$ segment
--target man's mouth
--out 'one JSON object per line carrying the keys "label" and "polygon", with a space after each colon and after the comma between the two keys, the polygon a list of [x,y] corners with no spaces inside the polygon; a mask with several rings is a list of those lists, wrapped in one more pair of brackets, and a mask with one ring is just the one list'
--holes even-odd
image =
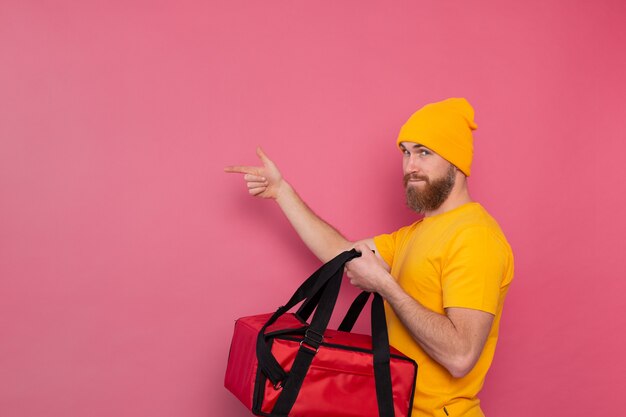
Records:
{"label": "man's mouth", "polygon": [[405,186],[409,185],[410,184],[416,184],[421,183],[428,182],[428,179],[426,177],[414,175],[407,175],[404,179]]}

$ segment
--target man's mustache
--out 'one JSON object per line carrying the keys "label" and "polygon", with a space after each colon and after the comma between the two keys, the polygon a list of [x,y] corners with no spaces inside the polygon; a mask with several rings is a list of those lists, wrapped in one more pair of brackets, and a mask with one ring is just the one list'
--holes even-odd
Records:
{"label": "man's mustache", "polygon": [[414,173],[407,173],[409,174],[405,174],[403,178],[403,182],[405,187],[407,186],[409,181],[413,181],[418,180],[424,181],[427,183],[429,182],[427,177],[423,175],[421,175]]}

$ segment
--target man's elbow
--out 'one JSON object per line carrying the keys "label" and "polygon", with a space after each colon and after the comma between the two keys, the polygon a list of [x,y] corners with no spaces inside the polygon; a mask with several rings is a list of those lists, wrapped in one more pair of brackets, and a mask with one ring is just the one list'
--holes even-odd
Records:
{"label": "man's elbow", "polygon": [[466,354],[464,355],[458,355],[450,361],[445,366],[449,373],[455,378],[461,378],[465,376],[471,372],[475,365],[477,361],[478,357],[472,354]]}

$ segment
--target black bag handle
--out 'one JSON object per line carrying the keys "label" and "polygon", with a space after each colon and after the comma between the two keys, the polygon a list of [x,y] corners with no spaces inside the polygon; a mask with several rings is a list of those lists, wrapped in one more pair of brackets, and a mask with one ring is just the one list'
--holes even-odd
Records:
{"label": "black bag handle", "polygon": [[[323,266],[304,282],[285,306],[278,309],[261,330],[257,342],[257,355],[259,366],[271,382],[278,388],[282,387],[282,391],[270,415],[275,416],[286,417],[294,404],[309,367],[321,343],[337,299],[343,276],[343,268],[346,262],[361,255],[353,249],[341,254]],[[289,375],[282,369],[271,353],[264,336],[265,329],[292,307],[303,299],[307,299],[299,310],[310,309],[306,314],[310,315],[313,309],[317,306],[311,323],[307,328]],[[379,412],[380,417],[393,417],[394,413],[391,381],[389,344],[383,302],[381,295],[374,294],[371,319],[372,335],[373,363]],[[351,330],[369,297],[369,293],[363,292],[354,301],[340,328]],[[276,382],[272,377],[277,378]]]}
{"label": "black bag handle", "polygon": [[374,293],[374,297],[372,301],[371,326],[374,357],[373,359],[377,401],[380,417],[394,417],[393,396],[391,375],[390,368],[390,348],[383,300],[379,293]]}
{"label": "black bag handle", "polygon": [[[343,268],[346,262],[361,255],[353,249],[340,254],[322,266],[317,270],[304,282],[300,286],[285,305],[278,308],[275,312],[260,330],[257,338],[256,351],[259,366],[262,371],[274,386],[279,386],[283,380],[287,377],[287,374],[273,356],[265,338],[265,330],[275,322],[280,317],[289,310],[303,300],[312,298],[321,292],[325,292],[326,284],[334,277],[339,276],[339,284],[343,273]],[[330,318],[330,314],[334,305],[333,301],[328,317]],[[322,335],[327,322],[323,326]]]}
{"label": "black bag handle", "polygon": [[[353,328],[357,320],[368,301],[371,293],[363,290],[353,301],[337,330],[345,332],[350,332]],[[306,322],[319,302],[321,295],[321,290],[313,297],[306,300],[301,306],[295,314],[301,320]]]}
{"label": "black bag handle", "polygon": [[[378,408],[380,417],[394,417],[393,397],[390,368],[390,351],[384,309],[384,304],[381,296],[375,293],[372,303],[372,313],[371,317],[372,333],[373,364]],[[303,341],[292,366],[291,371],[283,387],[283,391],[279,397],[270,415],[278,417],[286,417],[295,403],[302,384],[317,349],[313,350],[303,346]],[[335,302],[341,281],[333,279],[329,284],[329,291],[334,292]],[[325,311],[325,298],[323,295],[317,311]],[[361,299],[367,300],[367,296],[362,296]],[[339,285],[330,285],[335,283]]]}
{"label": "black bag handle", "polygon": [[371,293],[366,291],[363,291],[356,297],[338,328],[339,331],[350,332],[354,326],[356,322],[367,302]]}
{"label": "black bag handle", "polygon": [[[369,292],[363,291],[355,298],[338,329],[339,331],[350,332],[361,313],[369,298]],[[318,304],[322,293],[321,291],[303,302],[295,314],[300,319],[306,322]]]}

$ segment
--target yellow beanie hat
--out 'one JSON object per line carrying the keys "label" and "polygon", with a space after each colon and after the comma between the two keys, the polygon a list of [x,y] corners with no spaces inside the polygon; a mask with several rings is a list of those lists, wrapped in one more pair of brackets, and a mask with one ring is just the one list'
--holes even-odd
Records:
{"label": "yellow beanie hat", "polygon": [[473,153],[473,140],[472,131],[478,128],[474,121],[474,110],[467,100],[463,98],[450,98],[443,101],[427,104],[412,115],[402,127],[397,140],[398,147],[401,142],[413,142],[418,143],[432,150],[461,170],[466,176],[470,176]]}

